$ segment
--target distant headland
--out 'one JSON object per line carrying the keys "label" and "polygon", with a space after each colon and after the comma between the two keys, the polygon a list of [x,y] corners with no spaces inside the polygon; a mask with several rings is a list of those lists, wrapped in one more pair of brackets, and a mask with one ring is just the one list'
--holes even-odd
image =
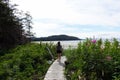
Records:
{"label": "distant headland", "polygon": [[58,41],[59,39],[59,41],[72,40],[83,40],[81,39],[80,39],[77,37],[65,35],[53,35],[51,36],[45,37],[35,38],[37,37],[32,38],[32,41]]}

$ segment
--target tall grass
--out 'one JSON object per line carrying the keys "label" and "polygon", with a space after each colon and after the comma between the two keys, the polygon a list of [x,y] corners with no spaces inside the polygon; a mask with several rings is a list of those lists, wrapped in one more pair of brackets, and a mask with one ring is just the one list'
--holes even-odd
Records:
{"label": "tall grass", "polygon": [[55,57],[55,46],[51,44],[41,44],[43,43],[38,44],[30,43],[32,44],[28,44],[16,47],[16,48],[11,50],[4,55],[2,56],[0,56],[0,80],[37,80],[35,79],[39,80],[43,80],[44,76],[50,65],[48,62],[50,59],[51,61],[51,57],[46,48],[47,47],[49,47]]}
{"label": "tall grass", "polygon": [[90,80],[120,80],[120,47],[119,43],[115,38],[112,43],[108,40],[107,39],[104,43],[101,39],[96,41],[97,40],[85,39],[87,40],[82,43],[79,43],[77,49],[71,50],[70,49],[66,51],[67,61],[66,69],[65,73],[67,78],[67,80],[85,80],[83,79]]}

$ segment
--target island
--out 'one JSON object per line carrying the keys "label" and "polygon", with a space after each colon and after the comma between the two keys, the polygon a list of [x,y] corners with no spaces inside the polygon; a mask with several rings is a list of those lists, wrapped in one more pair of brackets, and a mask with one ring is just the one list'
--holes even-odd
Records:
{"label": "island", "polygon": [[34,37],[30,39],[33,41],[58,41],[59,39],[59,41],[72,40],[82,40],[77,37],[65,35],[51,35],[53,36],[43,37],[38,38]]}

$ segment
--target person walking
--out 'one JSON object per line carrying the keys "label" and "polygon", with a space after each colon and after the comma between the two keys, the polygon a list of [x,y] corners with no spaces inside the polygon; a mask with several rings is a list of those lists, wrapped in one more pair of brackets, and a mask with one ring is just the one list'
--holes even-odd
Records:
{"label": "person walking", "polygon": [[57,44],[56,50],[57,49],[58,61],[60,61],[62,53],[62,47],[59,41]]}

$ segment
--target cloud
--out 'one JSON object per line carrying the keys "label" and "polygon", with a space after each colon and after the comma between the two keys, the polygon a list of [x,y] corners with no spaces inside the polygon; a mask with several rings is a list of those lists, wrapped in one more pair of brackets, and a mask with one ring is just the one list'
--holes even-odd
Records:
{"label": "cloud", "polygon": [[33,24],[34,22],[33,28],[33,32],[35,32],[37,36],[47,36],[57,34],[65,34],[74,35],[80,37],[91,37],[95,34],[96,35],[104,34],[103,30],[104,31],[109,34],[117,32],[116,34],[118,34],[120,26],[120,0],[11,0],[13,4],[14,3],[19,4],[18,8],[24,11],[29,11],[31,14],[33,18]]}
{"label": "cloud", "polygon": [[35,19],[53,19],[58,20],[67,24],[77,24],[86,25],[86,24],[90,25],[94,25],[111,26],[119,26],[120,24],[120,6],[120,1],[118,0],[86,0],[23,0],[25,1],[18,0],[13,1],[21,5],[17,7],[25,11],[29,11],[32,15],[34,20]]}
{"label": "cloud", "polygon": [[120,39],[119,37],[120,35],[119,36],[120,32],[85,32],[81,33],[81,32],[77,34],[73,34],[76,36],[83,39],[88,38],[94,38],[95,37],[97,39],[101,38],[104,39],[110,39],[115,38]]}
{"label": "cloud", "polygon": [[[46,23],[42,22],[44,23],[36,23],[33,28],[33,32],[37,33],[36,34],[35,36],[39,37],[43,37],[52,35],[56,35],[65,34],[78,37],[80,38],[84,38],[84,39],[88,37],[91,38],[93,38],[94,35],[96,38],[115,38],[113,37],[119,38],[119,34],[120,34],[119,30],[117,31],[115,31],[111,30],[115,28],[111,27],[113,28],[106,30],[103,26],[103,29],[99,30],[99,28],[95,28],[95,26],[87,28],[87,24],[86,26],[78,25],[75,26],[74,24],[73,26],[65,24],[61,24],[45,22]],[[95,30],[92,30],[93,29]]]}
{"label": "cloud", "polygon": [[76,34],[75,33],[77,34],[80,30],[78,29],[80,28],[75,27],[71,27],[67,25],[63,24],[49,23],[37,23],[33,26],[33,30],[31,31],[35,32],[37,37],[42,36],[42,37],[52,35],[66,34],[70,35],[72,33]]}
{"label": "cloud", "polygon": [[42,37],[50,35],[55,34],[57,29],[59,30],[59,25],[58,24],[50,23],[45,23],[47,24],[41,23],[37,23],[33,26],[33,30],[31,30],[37,34],[36,36],[42,36]]}
{"label": "cloud", "polygon": [[[72,6],[71,7],[74,11],[75,12],[79,14],[77,16],[78,20],[79,22],[80,20],[80,24],[92,24],[96,25],[109,26],[119,26],[120,19],[118,17],[117,19],[118,15],[120,15],[120,9],[119,11],[120,4],[119,6],[120,2],[120,1],[116,0],[115,1],[111,0],[83,0],[85,1],[81,0],[73,0],[75,1],[70,0],[72,1],[68,3]],[[117,14],[117,17],[116,16]]]}

